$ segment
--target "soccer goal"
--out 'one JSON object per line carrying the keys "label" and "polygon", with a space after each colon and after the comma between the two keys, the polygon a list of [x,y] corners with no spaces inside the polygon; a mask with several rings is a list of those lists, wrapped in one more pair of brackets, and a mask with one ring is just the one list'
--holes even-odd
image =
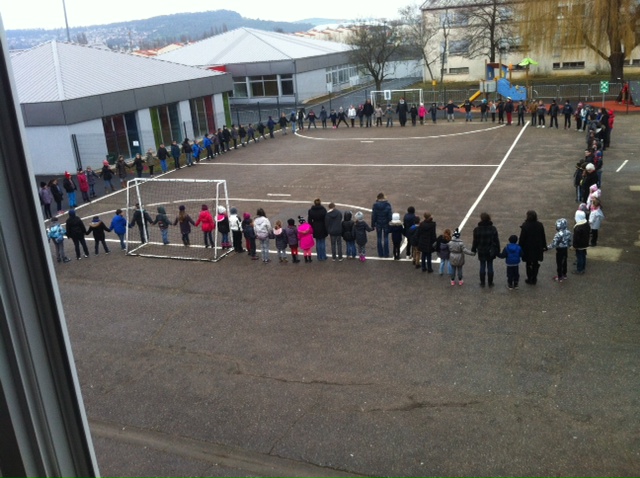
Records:
{"label": "soccer goal", "polygon": [[[130,181],[127,190],[127,218],[130,225],[137,208],[140,209],[143,219],[142,229],[136,224],[127,228],[126,249],[127,255],[188,260],[209,261],[217,262],[233,250],[221,248],[221,236],[218,230],[218,212],[221,205],[229,214],[229,200],[226,180],[174,179],[141,179],[137,178]],[[210,248],[205,247],[204,236],[201,227],[191,226],[188,246],[183,239],[179,222],[175,225],[181,206],[185,206],[185,211],[195,223],[204,205],[207,206],[217,226],[212,234],[214,246]],[[159,213],[159,208],[164,208],[170,224],[167,234],[167,243],[163,242],[162,232],[159,225],[148,224],[148,220],[155,221]]]}
{"label": "soccer goal", "polygon": [[418,107],[423,101],[423,89],[405,89],[403,90],[392,90],[372,91],[370,94],[371,100],[375,108],[378,105],[382,106],[390,104],[395,108],[401,98],[404,98],[409,107],[414,104]]}

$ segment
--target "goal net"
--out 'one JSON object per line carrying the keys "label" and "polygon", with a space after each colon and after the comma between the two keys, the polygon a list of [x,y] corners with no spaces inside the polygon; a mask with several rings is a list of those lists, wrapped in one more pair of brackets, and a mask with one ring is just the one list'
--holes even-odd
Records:
{"label": "goal net", "polygon": [[401,98],[404,98],[409,107],[414,104],[418,107],[423,101],[423,89],[405,89],[403,90],[390,90],[372,91],[370,94],[371,100],[375,108],[378,105],[383,106],[390,104],[395,108]]}
{"label": "goal net", "polygon": [[[222,237],[218,230],[218,212],[221,205],[229,215],[229,201],[226,180],[170,179],[136,179],[130,181],[127,190],[127,220],[130,225],[138,208],[141,212],[143,227],[135,224],[127,229],[126,246],[127,255],[188,260],[209,261],[217,261],[231,252],[232,248],[223,248]],[[180,222],[174,225],[182,205],[195,224],[202,209],[202,205],[206,205],[214,220],[216,226],[212,233],[213,247],[205,247],[204,234],[201,227],[190,226],[188,245],[182,235]],[[159,224],[149,224],[148,220],[156,221],[162,207],[167,214],[169,226],[164,236]]]}

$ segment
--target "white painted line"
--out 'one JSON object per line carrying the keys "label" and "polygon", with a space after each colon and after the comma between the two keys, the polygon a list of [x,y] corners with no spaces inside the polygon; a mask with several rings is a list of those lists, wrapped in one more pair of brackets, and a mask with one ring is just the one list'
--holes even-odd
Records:
{"label": "white painted line", "polygon": [[[310,140],[323,141],[357,141],[362,142],[363,140],[380,141],[397,141],[399,137],[387,137],[373,138],[369,137],[365,138],[357,138],[353,137],[343,138],[313,137],[302,134],[296,133],[297,137]],[[414,140],[427,139],[432,139],[449,137],[473,134],[475,134],[493,130],[505,127],[506,125],[502,124],[502,125],[481,129],[456,133],[434,135],[428,136],[417,136],[402,138],[403,139],[410,139]]]}
{"label": "white painted line", "polygon": [[365,167],[384,168],[396,168],[400,167],[409,168],[436,168],[441,167],[445,168],[452,167],[472,168],[476,167],[483,168],[487,167],[494,168],[499,166],[499,164],[361,164],[339,163],[258,163],[211,163],[211,165],[218,166],[224,165],[229,166],[265,167],[348,167],[361,168]]}
{"label": "white painted line", "polygon": [[628,160],[625,160],[622,164],[616,171],[616,173],[618,172],[627,164]]}
{"label": "white painted line", "polygon": [[633,192],[640,192],[640,186],[629,186],[630,191]]}
{"label": "white painted line", "polygon": [[361,143],[374,143],[374,141],[372,140],[362,140]]}
{"label": "white painted line", "polygon": [[475,209],[482,199],[488,190],[499,173],[501,169],[506,162],[510,155],[513,150],[530,123],[528,120],[527,122],[520,132],[507,152],[501,162],[492,176],[474,203],[469,210],[461,223],[458,228],[460,232],[468,220],[475,210]]}
{"label": "white painted line", "polygon": [[285,194],[271,193],[267,193],[267,196],[276,197],[289,197],[292,195],[290,194]]}

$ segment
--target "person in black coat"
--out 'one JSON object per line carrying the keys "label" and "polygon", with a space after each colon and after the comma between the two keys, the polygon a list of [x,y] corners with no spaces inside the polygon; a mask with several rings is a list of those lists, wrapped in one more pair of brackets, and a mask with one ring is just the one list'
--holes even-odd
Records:
{"label": "person in black coat", "polygon": [[480,264],[480,286],[485,287],[485,276],[488,280],[488,283],[491,288],[494,284],[493,283],[494,276],[493,261],[501,249],[497,230],[491,221],[491,217],[488,213],[484,212],[480,215],[480,221],[473,232],[473,237],[472,252],[477,253]]}
{"label": "person in black coat", "polygon": [[537,220],[537,213],[530,209],[526,214],[526,220],[521,226],[521,232],[519,238],[519,244],[522,249],[522,256],[523,260],[526,264],[526,273],[527,277],[525,281],[527,284],[534,285],[537,283],[537,278],[539,267],[539,262],[543,261],[544,253],[547,249],[547,243],[543,224]]}
{"label": "person in black coat", "polygon": [[407,210],[407,212],[404,216],[403,221],[404,234],[407,239],[406,254],[407,257],[412,257],[410,235],[410,230],[415,222],[416,215],[415,214],[415,209],[412,205]]}
{"label": "person in black coat", "polygon": [[328,233],[325,222],[325,218],[327,211],[325,207],[321,205],[321,200],[318,198],[314,200],[314,205],[309,209],[307,222],[310,224],[313,230],[313,236],[316,242],[317,261],[327,261],[326,248],[326,238]]}
{"label": "person in black coat", "polygon": [[422,253],[421,258],[421,267],[423,272],[433,273],[432,264],[432,259],[433,245],[436,241],[436,224],[433,220],[431,213],[425,212],[423,216],[424,218],[418,227],[417,233],[417,244],[418,250]]}
{"label": "person in black coat", "polygon": [[401,98],[398,104],[396,109],[401,127],[404,127],[406,123],[409,110],[408,106],[404,99],[405,98]]}
{"label": "person in black coat", "polygon": [[76,214],[75,210],[71,209],[68,214],[70,214],[66,222],[66,235],[73,241],[76,253],[77,260],[81,260],[80,249],[80,245],[82,245],[85,259],[89,256],[89,253],[85,238],[87,231],[82,220]]}
{"label": "person in black coat", "polygon": [[140,235],[140,239],[142,244],[147,243],[146,238],[148,235],[146,232],[146,224],[153,224],[153,220],[146,210],[142,210],[139,203],[135,203],[135,210],[133,214],[132,219],[128,227],[132,228],[136,225],[138,226]]}

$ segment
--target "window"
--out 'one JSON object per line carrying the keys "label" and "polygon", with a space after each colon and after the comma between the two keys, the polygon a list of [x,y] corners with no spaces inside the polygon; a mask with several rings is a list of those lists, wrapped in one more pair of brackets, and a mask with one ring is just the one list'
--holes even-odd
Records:
{"label": "window", "polygon": [[289,74],[287,75],[280,75],[280,81],[281,91],[283,96],[294,96],[294,88],[293,75]]}
{"label": "window", "polygon": [[234,83],[234,87],[232,96],[236,98],[245,98],[249,97],[248,92],[247,82],[245,77],[234,77],[233,79]]}
{"label": "window", "polygon": [[562,67],[562,69],[584,69],[585,67],[585,63],[584,61],[581,61],[577,62],[563,62]]}
{"label": "window", "polygon": [[213,108],[211,96],[206,97],[190,100],[191,116],[194,133],[195,137],[201,137],[208,132],[215,131],[215,124],[213,118]]}
{"label": "window", "polygon": [[111,116],[103,118],[103,128],[109,156],[114,159],[121,155],[127,158],[133,157],[137,153],[141,152],[141,148],[135,113],[131,112],[123,114]]}
{"label": "window", "polygon": [[334,67],[328,68],[326,70],[326,81],[334,86],[338,86],[342,84],[346,84],[350,82],[350,77],[354,77],[358,76],[357,70],[355,66],[349,65],[342,65]]}
{"label": "window", "polygon": [[561,64],[558,62],[554,62],[552,68],[555,69],[559,69],[561,68]]}
{"label": "window", "polygon": [[460,56],[468,53],[469,47],[469,41],[465,40],[458,40],[449,42],[449,55],[456,55]]}
{"label": "window", "polygon": [[449,70],[449,74],[469,74],[469,68],[467,67],[461,67],[459,68],[450,68]]}
{"label": "window", "polygon": [[249,77],[251,97],[279,96],[278,87],[278,80],[277,75],[266,75],[264,76],[255,76]]}

